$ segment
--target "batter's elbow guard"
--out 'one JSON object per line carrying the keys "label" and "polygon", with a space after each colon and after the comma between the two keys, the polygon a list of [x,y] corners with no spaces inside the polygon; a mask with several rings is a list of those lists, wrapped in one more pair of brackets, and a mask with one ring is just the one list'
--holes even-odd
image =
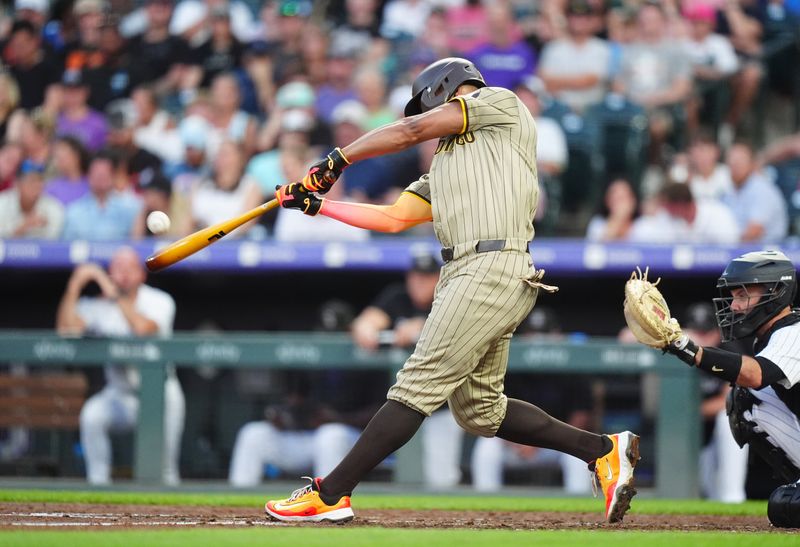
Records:
{"label": "batter's elbow guard", "polygon": [[800,528],[800,483],[793,483],[778,487],[770,496],[768,503],[768,516],[770,523],[774,526],[784,528]]}

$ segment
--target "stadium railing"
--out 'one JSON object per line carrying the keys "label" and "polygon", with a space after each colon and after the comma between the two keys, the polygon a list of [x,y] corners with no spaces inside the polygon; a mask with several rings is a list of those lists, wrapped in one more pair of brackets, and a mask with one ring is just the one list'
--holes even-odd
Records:
{"label": "stadium railing", "polygon": [[[0,331],[0,362],[23,363],[30,367],[99,366],[110,364],[129,364],[138,366],[141,372],[140,409],[134,456],[134,478],[143,484],[160,482],[163,436],[164,380],[167,366],[267,369],[271,368],[314,369],[326,368],[359,369],[385,369],[392,374],[400,368],[408,355],[406,350],[387,350],[368,352],[355,347],[347,334],[301,333],[229,333],[222,335],[177,333],[169,339],[147,338],[65,338],[48,331],[7,331]],[[509,369],[515,372],[609,375],[651,373],[659,377],[659,397],[655,428],[655,495],[666,498],[689,498],[698,496],[698,458],[700,439],[698,374],[667,356],[640,345],[621,345],[609,339],[579,339],[559,343],[540,341],[513,341],[510,352]],[[418,443],[412,441],[398,453],[395,481],[419,484],[422,478]]]}

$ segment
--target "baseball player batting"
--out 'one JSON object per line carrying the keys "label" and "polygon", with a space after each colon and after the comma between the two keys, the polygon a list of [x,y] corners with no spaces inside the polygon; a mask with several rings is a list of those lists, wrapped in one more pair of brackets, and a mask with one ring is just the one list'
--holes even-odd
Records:
{"label": "baseball player batting", "polygon": [[783,253],[776,251],[749,252],[729,262],[716,284],[721,296],[714,299],[718,324],[724,341],[740,339],[755,335],[754,348],[755,358],[712,347],[699,347],[685,334],[665,347],[666,351],[675,355],[682,360],[734,385],[728,397],[727,410],[733,436],[740,446],[747,444],[767,462],[778,476],[790,483],[778,488],[771,494],[768,505],[768,516],[773,525],[783,527],[800,527],[800,397],[800,311],[791,307],[797,291],[796,268]]}
{"label": "baseball player batting", "polygon": [[[480,73],[468,60],[447,57],[430,65],[416,77],[403,119],[370,132],[343,149],[335,149],[312,167],[302,181],[276,188],[276,196],[282,207],[298,209],[309,215],[321,214],[355,226],[383,232],[398,232],[432,219],[444,262],[432,307],[415,350],[398,375],[383,407],[377,412],[351,451],[329,475],[293,492],[288,499],[266,502],[267,515],[282,521],[348,521],[354,517],[350,499],[353,489],[370,470],[411,439],[426,417],[447,402],[459,425],[471,433],[565,452],[587,461],[605,497],[607,521],[621,521],[634,494],[633,469],[639,458],[638,437],[629,432],[603,436],[578,429],[557,420],[530,403],[505,397],[503,392],[510,340],[517,326],[530,313],[540,289],[556,290],[540,282],[544,272],[535,270],[529,250],[538,195],[536,163],[536,128],[533,118],[513,92],[499,87],[487,87]],[[383,206],[339,202],[318,198],[313,192],[325,193],[349,164],[363,159],[402,150],[434,137],[440,140],[429,173],[409,185],[393,205]]]}

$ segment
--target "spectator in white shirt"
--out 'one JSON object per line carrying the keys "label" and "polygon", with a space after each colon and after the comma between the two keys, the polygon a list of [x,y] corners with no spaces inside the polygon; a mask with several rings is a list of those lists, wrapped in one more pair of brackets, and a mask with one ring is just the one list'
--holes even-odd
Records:
{"label": "spectator in white shirt", "polygon": [[718,145],[710,135],[698,133],[693,139],[688,150],[689,168],[689,186],[695,199],[712,199],[719,200],[725,194],[731,190],[733,186],[729,169],[725,164],[720,162],[721,151]]}

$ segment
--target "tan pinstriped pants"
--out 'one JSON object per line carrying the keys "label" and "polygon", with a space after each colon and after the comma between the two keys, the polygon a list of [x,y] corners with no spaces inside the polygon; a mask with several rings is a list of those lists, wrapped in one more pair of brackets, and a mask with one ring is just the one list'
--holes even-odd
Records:
{"label": "tan pinstriped pants", "polygon": [[503,393],[509,346],[512,334],[534,305],[539,290],[522,281],[533,273],[532,258],[526,251],[507,250],[467,255],[444,265],[432,307],[415,350],[397,375],[397,382],[388,391],[388,398],[402,403],[428,416],[446,401],[460,426],[472,434],[492,437],[505,417],[507,399]]}

